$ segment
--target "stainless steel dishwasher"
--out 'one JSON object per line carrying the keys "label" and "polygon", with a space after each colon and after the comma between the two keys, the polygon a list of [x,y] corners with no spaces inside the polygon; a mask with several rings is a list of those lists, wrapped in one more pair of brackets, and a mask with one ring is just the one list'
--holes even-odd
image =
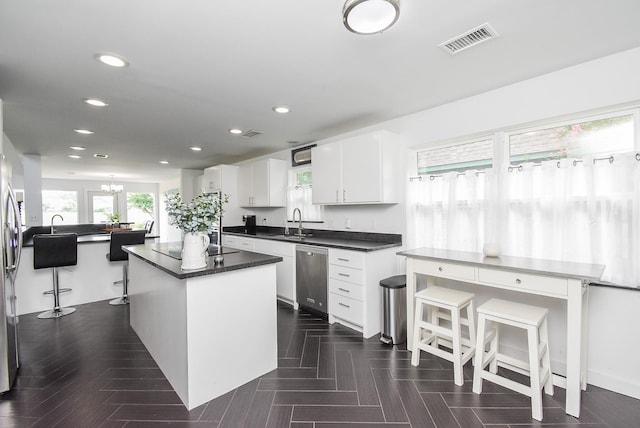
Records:
{"label": "stainless steel dishwasher", "polygon": [[327,303],[328,250],[324,248],[312,246],[296,245],[296,299],[299,305],[311,310],[322,313],[326,316],[328,310]]}

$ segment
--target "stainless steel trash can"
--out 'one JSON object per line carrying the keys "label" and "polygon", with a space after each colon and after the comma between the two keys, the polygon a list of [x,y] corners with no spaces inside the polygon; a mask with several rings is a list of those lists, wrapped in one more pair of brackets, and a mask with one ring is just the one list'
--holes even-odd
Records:
{"label": "stainless steel trash can", "polygon": [[379,281],[383,294],[383,330],[380,339],[382,343],[394,345],[401,344],[406,342],[407,331],[406,326],[407,321],[406,306],[406,275],[397,275]]}

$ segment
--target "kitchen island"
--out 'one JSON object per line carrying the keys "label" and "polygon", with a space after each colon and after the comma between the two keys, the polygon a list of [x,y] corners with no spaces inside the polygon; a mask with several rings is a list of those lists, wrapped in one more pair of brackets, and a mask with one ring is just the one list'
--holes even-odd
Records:
{"label": "kitchen island", "polygon": [[213,257],[209,257],[207,266],[201,269],[181,271],[178,248],[180,243],[139,245],[123,247],[129,255],[130,295],[130,323],[186,407],[192,409],[276,368],[277,364],[276,277],[276,264],[283,258],[258,253],[231,249],[220,249],[225,261],[215,265]]}

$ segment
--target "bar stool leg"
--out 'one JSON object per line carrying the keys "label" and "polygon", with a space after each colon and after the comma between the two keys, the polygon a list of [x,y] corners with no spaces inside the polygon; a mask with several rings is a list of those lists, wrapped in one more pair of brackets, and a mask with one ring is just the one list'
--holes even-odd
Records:
{"label": "bar stool leg", "polygon": [[452,331],[453,333],[452,342],[454,377],[454,383],[459,386],[463,385],[462,357],[461,344],[460,312],[456,309],[452,308],[451,313]]}
{"label": "bar stool leg", "polygon": [[473,387],[472,389],[474,393],[479,394],[482,392],[482,385],[483,381],[481,375],[481,373],[484,368],[485,341],[484,340],[485,336],[486,320],[481,314],[479,317],[478,324],[476,346],[474,361],[475,360],[474,366]]}
{"label": "bar stool leg", "polygon": [[545,351],[542,357],[542,364],[543,370],[548,370],[548,376],[544,388],[545,393],[552,396],[554,394],[553,383],[553,376],[550,365],[549,341],[548,336],[547,319],[545,318],[542,323],[539,330],[540,337],[540,341],[545,345]]}
{"label": "bar stool leg", "polygon": [[422,320],[423,314],[423,306],[422,302],[418,300],[416,303],[414,323],[414,333],[412,355],[411,364],[414,366],[418,366],[420,357],[420,350],[418,347],[422,334],[422,330],[419,324]]}
{"label": "bar stool leg", "polygon": [[539,345],[538,326],[528,326],[527,331],[529,354],[530,389],[531,398],[532,414],[533,419],[541,421],[543,416],[542,401],[542,394],[540,380],[540,364]]}
{"label": "bar stool leg", "polygon": [[118,282],[122,282],[123,286],[123,293],[122,297],[117,298],[110,301],[109,300],[109,304],[114,305],[125,305],[129,303],[128,292],[128,261],[123,264],[123,280]]}
{"label": "bar stool leg", "polygon": [[52,270],[53,280],[53,289],[52,293],[54,300],[54,305],[53,309],[41,313],[37,315],[37,318],[42,319],[46,319],[59,318],[66,315],[70,314],[76,311],[76,309],[72,307],[66,307],[64,308],[60,306],[60,300],[59,296],[60,292],[59,283],[58,268],[53,266]]}

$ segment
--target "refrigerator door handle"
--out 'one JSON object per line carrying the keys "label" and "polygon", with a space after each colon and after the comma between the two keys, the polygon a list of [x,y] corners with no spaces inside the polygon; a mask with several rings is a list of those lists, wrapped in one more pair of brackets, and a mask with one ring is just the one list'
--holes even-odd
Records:
{"label": "refrigerator door handle", "polygon": [[12,265],[6,267],[6,270],[12,275],[12,279],[15,280],[15,276],[20,262],[22,246],[23,242],[21,229],[20,214],[16,198],[12,188],[9,184],[8,189],[7,207],[6,212],[8,217],[9,211],[9,204],[13,213],[13,225],[8,220],[6,225],[9,232],[12,236],[8,237],[9,242],[5,242],[7,247],[5,251],[10,251],[9,247],[13,249]]}

